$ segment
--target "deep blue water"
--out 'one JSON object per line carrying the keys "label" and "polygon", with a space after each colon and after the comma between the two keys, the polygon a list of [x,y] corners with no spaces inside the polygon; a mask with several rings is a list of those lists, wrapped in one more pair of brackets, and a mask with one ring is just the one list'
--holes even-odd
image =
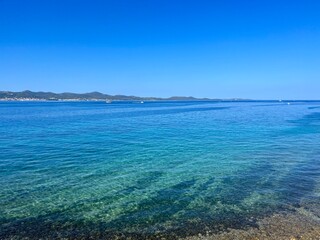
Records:
{"label": "deep blue water", "polygon": [[311,202],[320,204],[320,102],[293,102],[289,105],[284,102],[149,102],[144,103],[122,102],[108,104],[101,102],[0,102],[0,239],[12,237],[47,238],[111,238],[117,236],[137,238],[164,236],[169,238],[182,237],[199,233],[209,229],[213,231],[254,226],[259,218],[278,211],[291,211]]}

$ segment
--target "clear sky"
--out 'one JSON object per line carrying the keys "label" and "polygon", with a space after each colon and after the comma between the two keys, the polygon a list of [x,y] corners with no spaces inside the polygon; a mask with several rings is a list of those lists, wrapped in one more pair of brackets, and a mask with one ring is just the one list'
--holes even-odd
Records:
{"label": "clear sky", "polygon": [[166,97],[174,95],[219,98],[227,98],[236,97],[258,99],[320,99],[320,0],[266,0],[239,1],[223,0],[217,1],[189,0],[86,0],[0,0],[0,90],[20,91],[28,89],[33,91],[76,92],[98,91],[110,94],[119,94]]}

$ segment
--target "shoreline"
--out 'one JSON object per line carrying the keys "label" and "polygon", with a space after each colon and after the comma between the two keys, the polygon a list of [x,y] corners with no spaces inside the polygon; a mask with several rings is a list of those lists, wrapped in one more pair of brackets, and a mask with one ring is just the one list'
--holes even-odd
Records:
{"label": "shoreline", "polygon": [[[37,219],[30,222],[21,222],[16,225],[11,226],[9,231],[0,232],[0,239],[79,239],[109,239],[126,240],[124,239],[138,240],[142,239],[149,240],[163,239],[164,240],[232,240],[236,239],[243,240],[299,240],[320,240],[320,210],[316,205],[307,210],[308,206],[298,208],[291,211],[283,211],[271,213],[270,215],[262,217],[256,221],[254,225],[238,228],[235,226],[230,226],[227,228],[221,228],[221,230],[208,228],[205,232],[199,233],[194,233],[188,236],[181,236],[178,229],[166,233],[161,231],[148,234],[144,233],[119,231],[114,232],[110,229],[102,227],[98,222],[96,226],[92,225],[84,226],[79,225],[75,228],[71,226],[64,228],[69,224],[68,222],[52,221],[48,224],[41,223],[37,224]],[[59,225],[64,226],[60,229]],[[188,227],[192,227],[192,223]]]}

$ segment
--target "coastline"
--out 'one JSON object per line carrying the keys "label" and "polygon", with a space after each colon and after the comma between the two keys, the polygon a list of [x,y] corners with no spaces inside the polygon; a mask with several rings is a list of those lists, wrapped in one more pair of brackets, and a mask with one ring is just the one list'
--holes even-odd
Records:
{"label": "coastline", "polygon": [[[5,234],[0,234],[1,239],[71,239],[112,239],[123,240],[127,239],[136,240],[156,240],[158,239],[165,240],[233,240],[237,239],[242,240],[316,240],[320,239],[320,218],[311,213],[301,209],[301,211],[283,212],[275,213],[269,216],[262,218],[257,221],[257,226],[253,226],[242,229],[236,229],[232,228],[224,229],[218,232],[212,233],[209,228],[205,234],[198,234],[185,237],[179,237],[179,232],[171,232],[170,234],[156,233],[148,235],[137,233],[133,233],[129,234],[121,231],[114,234],[106,229],[99,232],[95,231],[98,229],[90,229],[88,226],[83,229],[51,229],[49,232],[35,224],[29,228],[16,229],[14,228]],[[51,227],[59,223],[52,222]]]}

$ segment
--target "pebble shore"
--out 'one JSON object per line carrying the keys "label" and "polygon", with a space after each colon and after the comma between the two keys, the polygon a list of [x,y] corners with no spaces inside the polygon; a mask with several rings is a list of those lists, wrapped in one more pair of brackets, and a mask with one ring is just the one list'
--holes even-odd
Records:
{"label": "pebble shore", "polygon": [[293,213],[279,214],[275,214],[269,217],[261,219],[258,223],[259,228],[251,228],[244,230],[231,229],[228,231],[211,235],[211,234],[195,236],[186,238],[185,240],[299,240],[320,240],[320,218],[312,213],[304,211],[302,208],[301,210]]}

